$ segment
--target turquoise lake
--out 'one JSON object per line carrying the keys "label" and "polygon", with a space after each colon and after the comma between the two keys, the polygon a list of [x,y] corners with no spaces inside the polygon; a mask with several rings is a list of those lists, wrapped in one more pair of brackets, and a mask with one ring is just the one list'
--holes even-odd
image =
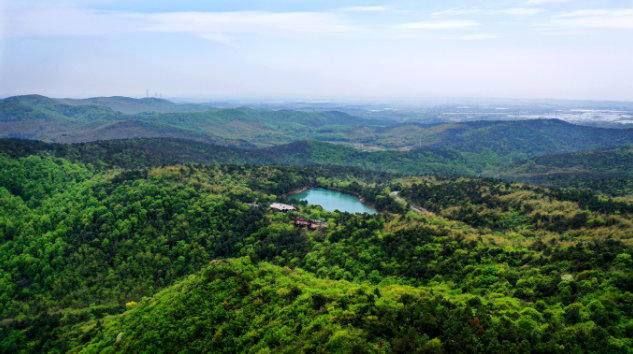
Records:
{"label": "turquoise lake", "polygon": [[358,197],[348,194],[322,188],[313,188],[297,194],[289,196],[290,199],[306,200],[308,203],[322,206],[325,210],[330,211],[338,210],[342,212],[375,214],[376,210],[373,208],[360,202]]}

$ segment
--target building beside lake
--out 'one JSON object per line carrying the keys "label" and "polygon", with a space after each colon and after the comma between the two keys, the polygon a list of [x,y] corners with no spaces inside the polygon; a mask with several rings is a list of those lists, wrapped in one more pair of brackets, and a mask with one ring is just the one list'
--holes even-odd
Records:
{"label": "building beside lake", "polygon": [[308,228],[314,230],[318,228],[318,227],[322,227],[326,226],[326,223],[325,223],[320,220],[307,220],[304,218],[292,218],[294,225],[301,228]]}
{"label": "building beside lake", "polygon": [[270,206],[270,207],[273,211],[280,212],[284,212],[293,211],[297,210],[294,206],[286,204],[280,203],[272,203]]}

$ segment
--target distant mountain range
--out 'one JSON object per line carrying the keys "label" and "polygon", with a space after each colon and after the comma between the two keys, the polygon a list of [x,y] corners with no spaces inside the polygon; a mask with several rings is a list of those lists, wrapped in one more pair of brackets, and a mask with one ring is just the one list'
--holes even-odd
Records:
{"label": "distant mountain range", "polygon": [[268,147],[303,140],[317,140],[355,145],[362,150],[411,148],[432,149],[453,149],[462,152],[509,157],[513,160],[544,154],[606,148],[633,143],[633,129],[616,130],[572,125],[559,120],[487,121],[431,125],[417,124],[395,125],[391,121],[365,119],[334,111],[323,112],[267,111],[248,109],[211,109],[203,105],[179,105],[169,101],[151,98],[137,99],[118,97],[77,100],[58,100],[36,95],[10,97],[0,102],[0,137],[17,137],[67,143],[127,138],[175,137],[228,146],[251,147]]}
{"label": "distant mountain range", "polygon": [[177,104],[168,100],[150,97],[146,98],[137,99],[119,96],[107,97],[99,97],[84,99],[53,99],[39,95],[27,95],[23,96],[16,96],[5,99],[8,102],[13,102],[30,105],[46,105],[65,104],[75,106],[88,106],[92,105],[105,106],[126,114],[135,114],[143,112],[171,113],[186,112],[199,112],[213,109],[210,106],[198,104]]}
{"label": "distant mountain range", "polygon": [[388,122],[369,120],[351,116],[340,112],[324,112],[312,113],[289,111],[258,111],[247,108],[237,109],[214,109],[201,105],[178,105],[165,100],[153,99],[134,99],[121,97],[97,98],[82,100],[58,100],[36,95],[10,97],[0,101],[0,137],[17,137],[67,143],[122,138],[176,137],[223,145],[248,147],[269,146],[305,139],[309,134],[318,134],[318,129],[326,126],[381,125],[388,124]]}

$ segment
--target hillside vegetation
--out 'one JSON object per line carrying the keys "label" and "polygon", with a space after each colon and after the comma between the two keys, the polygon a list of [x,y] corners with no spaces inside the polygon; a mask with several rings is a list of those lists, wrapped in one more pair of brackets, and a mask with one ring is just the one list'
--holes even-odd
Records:
{"label": "hillside vegetation", "polygon": [[[351,353],[628,353],[633,347],[633,243],[633,205],[627,200],[597,196],[585,191],[550,189],[492,179],[448,177],[436,175],[400,177],[392,174],[338,166],[255,166],[183,164],[150,168],[130,144],[113,161],[92,150],[106,149],[107,145],[58,146],[41,143],[47,150],[23,144],[0,157],[0,351],[14,353],[111,352],[197,352],[207,350],[230,353],[306,352]],[[284,194],[305,186],[319,186],[356,194],[382,212],[375,215],[352,215],[282,198]],[[291,216],[322,220],[325,226],[313,231],[294,227]],[[271,212],[266,206],[272,201],[293,202],[299,210],[289,214]],[[62,151],[71,159],[35,154],[45,151]],[[433,213],[410,211],[409,205],[423,206]],[[120,161],[146,169],[115,168]],[[390,193],[397,191],[403,200]]]}
{"label": "hillside vegetation", "polygon": [[587,188],[602,193],[611,195],[624,196],[633,194],[633,151],[630,144],[619,148],[547,155],[521,160],[487,172],[488,175],[521,181],[527,183],[531,183],[559,187]]}

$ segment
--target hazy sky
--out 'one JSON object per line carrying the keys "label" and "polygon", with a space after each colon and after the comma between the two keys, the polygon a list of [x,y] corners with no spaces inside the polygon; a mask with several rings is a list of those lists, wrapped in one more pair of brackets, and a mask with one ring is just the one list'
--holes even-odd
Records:
{"label": "hazy sky", "polygon": [[146,89],[171,97],[182,96],[239,97],[475,97],[548,98],[633,100],[633,1],[594,0],[420,1],[378,1],[280,0],[266,1],[58,0],[54,1],[0,0],[0,95],[38,93],[55,97],[113,95],[144,96]]}

